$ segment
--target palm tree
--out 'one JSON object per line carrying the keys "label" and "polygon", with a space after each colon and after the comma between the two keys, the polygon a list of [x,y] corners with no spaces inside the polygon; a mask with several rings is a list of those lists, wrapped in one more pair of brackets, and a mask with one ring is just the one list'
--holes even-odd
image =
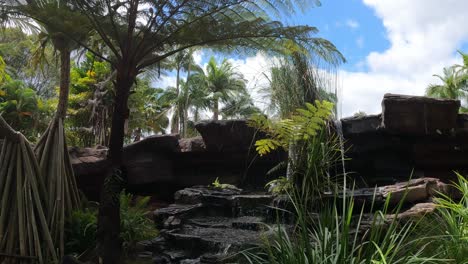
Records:
{"label": "palm tree", "polygon": [[447,99],[455,99],[463,101],[467,99],[467,92],[463,90],[463,85],[461,72],[457,71],[457,67],[447,67],[449,68],[444,68],[442,76],[437,74],[433,75],[439,79],[443,83],[439,84],[430,84],[426,89],[426,95],[433,97]]}
{"label": "palm tree", "polygon": [[224,106],[221,110],[221,114],[223,119],[236,118],[247,118],[253,115],[261,112],[259,108],[255,106],[251,97],[249,93],[246,91],[242,92],[236,96],[229,98],[224,102]]}
{"label": "palm tree", "polygon": [[[191,68],[196,65],[194,61],[193,56],[194,48],[178,52],[174,56],[170,58],[170,62],[169,67],[176,71],[176,87],[175,85],[176,92],[176,96],[179,97],[181,93],[180,85],[181,81],[181,71],[187,72],[187,80],[191,73]],[[182,108],[180,104],[184,104],[187,98],[181,97],[177,104],[175,105],[172,120],[171,133],[179,133],[183,127],[183,121],[185,117],[185,113]]]}
{"label": "palm tree", "polygon": [[[115,186],[103,188],[114,191],[125,185],[118,175],[126,176],[122,173],[125,124],[129,114],[128,103],[131,88],[138,75],[150,66],[159,64],[172,55],[192,47],[207,46],[218,48],[244,50],[260,49],[283,53],[292,50],[308,50],[331,61],[342,61],[343,57],[330,42],[321,38],[314,38],[310,35],[317,32],[316,28],[309,26],[284,26],[281,22],[272,20],[272,16],[290,15],[300,5],[311,1],[277,0],[231,0],[227,1],[169,0],[154,1],[138,0],[121,1],[115,0],[72,0],[88,18],[94,28],[110,51],[110,56],[100,56],[110,62],[117,72],[115,86],[115,102],[109,148],[109,157],[114,173],[109,174],[109,178],[106,182]],[[119,234],[120,222],[118,202],[110,198],[116,194],[102,194],[107,203],[101,202],[99,222],[99,243],[102,247],[101,255],[105,263],[119,263],[120,257]],[[81,43],[95,54],[99,54],[93,48]],[[111,181],[112,176],[115,180]]]}
{"label": "palm tree", "polygon": [[246,81],[243,77],[233,66],[227,59],[224,59],[220,65],[218,65],[214,57],[211,57],[206,67],[206,75],[203,71],[193,76],[201,86],[205,86],[208,93],[208,95],[214,120],[218,120],[220,111],[219,102],[225,102],[239,94],[245,93],[246,85]]}
{"label": "palm tree", "polygon": [[49,195],[46,201],[47,215],[53,239],[58,248],[59,256],[64,255],[64,229],[65,217],[70,215],[73,210],[79,207],[79,195],[68,153],[63,122],[66,116],[68,103],[70,80],[70,56],[72,51],[78,47],[77,42],[84,42],[91,28],[87,18],[80,13],[68,0],[2,0],[1,10],[4,23],[11,23],[12,19],[16,21],[35,21],[42,32],[43,43],[50,42],[59,53],[60,57],[60,81],[59,100],[55,117],[35,147],[36,152]]}

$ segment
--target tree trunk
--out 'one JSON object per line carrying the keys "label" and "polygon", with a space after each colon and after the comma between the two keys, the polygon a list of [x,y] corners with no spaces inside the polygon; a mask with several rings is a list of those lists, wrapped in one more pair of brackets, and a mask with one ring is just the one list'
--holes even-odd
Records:
{"label": "tree trunk", "polygon": [[180,106],[178,103],[178,101],[180,93],[180,67],[178,66],[176,70],[176,95],[177,101],[176,101],[174,114],[172,127],[171,132],[173,134],[178,134],[180,131],[180,117],[179,119],[180,113]]}
{"label": "tree trunk", "polygon": [[56,117],[65,120],[67,110],[69,93],[70,77],[70,51],[66,48],[60,50],[60,59],[61,63],[60,72],[60,83],[59,100],[57,108]]}
{"label": "tree trunk", "polygon": [[213,114],[213,120],[218,120],[219,112],[219,99],[217,98],[216,97],[214,101]]}
{"label": "tree trunk", "polygon": [[106,176],[101,195],[101,201],[99,209],[97,238],[98,240],[98,253],[104,264],[116,264],[121,263],[122,242],[120,236],[120,208],[119,195],[126,183],[126,171],[123,165],[123,154],[124,134],[125,121],[128,117],[129,113],[127,104],[131,88],[135,80],[136,76],[131,76],[123,74],[119,72],[117,76],[115,88],[116,94],[114,105],[114,112],[112,118],[112,125],[110,139],[108,159],[111,161],[111,167]]}
{"label": "tree trunk", "polygon": [[187,75],[186,82],[187,88],[186,88],[183,113],[183,122],[182,126],[183,132],[182,134],[185,139],[187,136],[188,116],[188,112],[189,104],[188,106],[189,98],[189,80],[191,72],[191,64],[189,59],[187,70]]}

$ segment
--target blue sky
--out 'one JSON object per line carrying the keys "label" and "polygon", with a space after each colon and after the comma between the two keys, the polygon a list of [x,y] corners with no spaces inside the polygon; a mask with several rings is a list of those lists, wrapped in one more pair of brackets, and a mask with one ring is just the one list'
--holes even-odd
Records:
{"label": "blue sky", "polygon": [[[426,87],[431,83],[437,83],[437,79],[432,75],[442,73],[443,68],[462,61],[456,50],[468,51],[468,0],[322,0],[322,6],[309,9],[305,12],[283,20],[288,24],[306,24],[317,27],[320,32],[317,36],[325,38],[333,42],[349,61],[338,69],[339,108],[343,117],[361,111],[372,114],[381,112],[380,103],[385,93],[394,93],[414,95],[424,95]],[[267,83],[264,77],[271,66],[272,59],[260,53],[250,57],[222,55],[231,59],[248,81],[256,103],[261,107],[269,103],[258,92]],[[211,54],[205,51],[197,53],[198,62],[203,65]],[[163,82],[169,84],[175,80],[169,75]]]}
{"label": "blue sky", "polygon": [[319,30],[319,36],[329,40],[334,43],[347,59],[347,63],[342,66],[342,69],[353,71],[362,70],[362,62],[371,51],[381,52],[390,46],[389,42],[386,38],[385,29],[380,19],[375,15],[373,10],[367,6],[360,0],[325,0],[320,7],[312,8],[306,12],[299,14],[285,23],[305,24],[317,27]]}

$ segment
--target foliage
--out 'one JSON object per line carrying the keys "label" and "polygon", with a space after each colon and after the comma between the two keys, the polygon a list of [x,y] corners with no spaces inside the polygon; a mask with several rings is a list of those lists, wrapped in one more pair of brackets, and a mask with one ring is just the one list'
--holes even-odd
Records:
{"label": "foliage", "polygon": [[222,189],[237,189],[234,185],[228,184],[224,184],[220,183],[219,178],[216,178],[214,182],[211,185],[212,187]]}
{"label": "foliage", "polygon": [[461,52],[459,52],[463,58],[464,65],[454,65],[447,67],[443,69],[443,76],[435,74],[433,76],[437,77],[441,82],[440,84],[430,84],[426,89],[426,95],[433,97],[447,99],[456,99],[461,101],[462,105],[460,111],[463,112],[468,112],[468,55]]}
{"label": "foliage", "polygon": [[268,188],[269,192],[275,195],[285,194],[292,191],[293,186],[291,182],[288,178],[284,177],[280,177],[278,178],[273,180],[267,183],[266,186]]}
{"label": "foliage", "polygon": [[240,96],[248,94],[246,90],[246,82],[241,75],[227,59],[224,59],[219,65],[216,61],[214,57],[211,57],[206,67],[206,74],[203,70],[193,75],[195,85],[200,87],[200,90],[206,91],[207,104],[213,113],[213,119],[217,120],[220,112],[220,106],[219,108],[220,101],[224,103],[237,96]]}
{"label": "foliage", "polygon": [[257,152],[261,155],[264,155],[278,148],[288,149],[290,143],[303,140],[307,140],[316,136],[318,132],[322,129],[326,122],[330,117],[333,106],[331,102],[323,101],[321,102],[317,100],[315,106],[309,103],[306,103],[306,108],[302,109],[297,109],[297,113],[292,116],[291,119],[283,119],[275,122],[262,115],[255,115],[249,120],[248,125],[268,134],[268,138],[258,140],[255,144]]}
{"label": "foliage", "polygon": [[312,103],[318,100],[325,100],[337,104],[336,91],[336,76],[334,65],[332,64],[320,62],[317,58],[296,52],[278,60],[271,69],[269,85],[265,90],[266,95],[270,97],[271,102],[268,109],[281,118],[289,118],[291,114],[295,112],[297,108],[301,108],[305,107],[305,103]]}
{"label": "foliage", "polygon": [[10,125],[30,139],[35,140],[38,134],[44,130],[53,113],[55,108],[51,105],[51,100],[44,100],[37,96],[36,92],[32,89],[25,86],[23,82],[18,80],[11,80],[4,83],[0,86],[0,113]]}
{"label": "foliage", "polygon": [[[124,242],[123,245],[126,253],[130,255],[135,248],[137,242],[153,238],[158,235],[158,231],[155,229],[154,224],[149,217],[147,208],[150,197],[143,197],[136,200],[133,195],[123,192],[120,194],[121,210],[121,226],[122,230],[121,237]],[[72,254],[80,254],[90,249],[94,249],[96,245],[97,219],[97,211],[94,207],[90,207],[74,211],[67,220],[66,239],[66,252]]]}
{"label": "foliage", "polygon": [[[335,197],[334,202],[330,205],[323,207],[316,217],[308,210],[307,204],[297,199],[294,192],[289,193],[294,207],[294,214],[297,220],[296,231],[292,235],[279,226],[273,238],[265,239],[264,248],[245,254],[250,263],[276,263],[280,264],[295,263],[351,264],[360,263],[426,263],[435,259],[431,257],[424,257],[419,246],[413,238],[416,224],[411,222],[401,223],[397,217],[400,207],[397,208],[392,218],[388,216],[389,211],[388,207],[390,199],[387,199],[383,209],[371,214],[366,213],[366,209],[356,207],[351,193],[350,197]],[[363,232],[355,232],[363,229]],[[348,192],[344,188],[344,193]]]}
{"label": "foliage", "polygon": [[424,252],[427,254],[437,253],[437,258],[444,259],[446,263],[457,263],[464,264],[468,263],[468,182],[467,178],[457,173],[458,182],[452,184],[452,195],[455,195],[456,199],[440,193],[439,197],[434,200],[438,208],[435,213],[424,218],[421,225],[420,236],[421,243],[430,243]]}
{"label": "foliage", "polygon": [[65,250],[66,254],[82,253],[91,248],[94,248],[96,244],[97,216],[96,210],[88,208],[73,211],[69,218],[67,219],[65,233],[66,242],[65,243]]}
{"label": "foliage", "polygon": [[123,241],[124,250],[127,254],[134,250],[137,242],[156,237],[158,233],[154,226],[153,222],[149,216],[147,207],[150,197],[145,197],[137,199],[133,199],[133,195],[122,192],[120,196],[121,214],[121,237]]}
{"label": "foliage", "polygon": [[40,34],[27,34],[17,27],[3,28],[0,34],[0,54],[5,60],[7,67],[7,71],[11,78],[22,82],[36,92],[38,96],[47,99],[55,95],[54,89],[58,84],[58,71],[56,63],[54,63],[54,50],[49,46],[41,47],[41,43]]}

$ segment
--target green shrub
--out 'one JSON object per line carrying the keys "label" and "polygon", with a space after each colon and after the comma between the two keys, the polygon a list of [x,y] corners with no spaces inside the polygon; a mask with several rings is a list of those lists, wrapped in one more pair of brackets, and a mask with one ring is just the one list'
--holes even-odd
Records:
{"label": "green shrub", "polygon": [[67,220],[65,232],[66,240],[65,246],[66,254],[81,253],[87,250],[87,249],[95,247],[96,243],[97,217],[97,212],[95,209],[85,208],[87,209],[73,211],[71,217]]}
{"label": "green shrub", "polygon": [[[123,241],[123,247],[126,254],[130,254],[135,248],[137,242],[156,237],[158,232],[152,221],[148,216],[148,210],[147,208],[150,197],[134,199],[133,194],[120,193],[121,229],[121,237]],[[71,216],[67,221],[66,228],[66,250],[67,254],[80,254],[87,250],[96,247],[97,217],[98,209],[90,208],[74,211]]]}
{"label": "green shrub", "polygon": [[123,246],[126,253],[132,252],[135,247],[137,242],[153,238],[157,236],[158,232],[154,225],[153,221],[148,216],[148,211],[147,207],[150,197],[145,197],[137,199],[133,199],[133,195],[122,192],[120,196],[121,228],[121,237],[123,240]]}

